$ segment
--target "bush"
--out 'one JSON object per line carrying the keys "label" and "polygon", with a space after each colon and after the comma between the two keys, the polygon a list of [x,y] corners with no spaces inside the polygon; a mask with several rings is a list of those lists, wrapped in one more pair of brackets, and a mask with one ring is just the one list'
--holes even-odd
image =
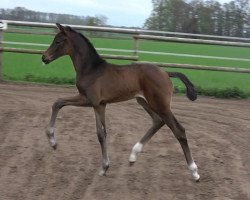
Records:
{"label": "bush", "polygon": [[[238,98],[242,99],[246,98],[250,96],[250,94],[245,93],[237,87],[229,88],[220,88],[222,89],[216,88],[208,88],[196,87],[196,88],[198,95],[211,96],[218,98],[226,98],[224,99],[231,98]],[[181,87],[174,87],[174,92],[177,93],[186,93],[186,89],[185,89]]]}
{"label": "bush", "polygon": [[73,78],[65,78],[49,77],[40,77],[29,74],[28,74],[24,77],[24,81],[35,82],[39,82],[55,84],[60,84],[73,85],[75,83],[75,79]]}
{"label": "bush", "polygon": [[[198,95],[211,96],[219,98],[230,99],[228,98],[233,98],[244,99],[248,97],[250,95],[245,93],[237,87],[229,88],[220,88],[222,89],[216,88],[208,88],[196,87],[196,92],[197,90]],[[181,87],[174,87],[174,92],[177,93],[186,93],[186,89],[185,89]]]}
{"label": "bush", "polygon": [[208,96],[213,96],[219,98],[247,98],[248,95],[241,90],[237,87],[229,88],[220,89],[216,88],[208,88],[204,89],[200,87],[197,88],[198,94]]}

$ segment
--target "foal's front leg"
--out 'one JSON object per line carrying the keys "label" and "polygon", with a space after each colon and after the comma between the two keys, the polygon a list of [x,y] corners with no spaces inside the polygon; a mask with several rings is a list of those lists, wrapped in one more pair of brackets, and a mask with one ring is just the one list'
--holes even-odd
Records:
{"label": "foal's front leg", "polygon": [[79,94],[79,95],[73,97],[65,98],[60,98],[56,101],[54,103],[52,107],[52,114],[50,119],[49,124],[46,131],[50,144],[55,150],[57,146],[57,144],[54,135],[54,128],[56,120],[56,118],[60,109],[65,106],[71,105],[72,106],[91,106],[89,100],[88,102],[87,98]]}
{"label": "foal's front leg", "polygon": [[99,175],[104,176],[106,175],[106,171],[108,170],[109,166],[109,160],[107,152],[106,135],[107,135],[106,131],[105,122],[105,110],[106,106],[104,105],[99,105],[101,106],[94,107],[95,114],[96,120],[96,126],[98,139],[100,143],[102,152],[102,168],[99,174]]}

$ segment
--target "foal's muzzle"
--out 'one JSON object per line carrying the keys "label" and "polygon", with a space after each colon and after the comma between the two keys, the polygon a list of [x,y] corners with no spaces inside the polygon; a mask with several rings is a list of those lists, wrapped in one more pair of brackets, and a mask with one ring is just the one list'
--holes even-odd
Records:
{"label": "foal's muzzle", "polygon": [[49,59],[44,55],[42,57],[42,62],[46,64],[49,64],[51,60]]}

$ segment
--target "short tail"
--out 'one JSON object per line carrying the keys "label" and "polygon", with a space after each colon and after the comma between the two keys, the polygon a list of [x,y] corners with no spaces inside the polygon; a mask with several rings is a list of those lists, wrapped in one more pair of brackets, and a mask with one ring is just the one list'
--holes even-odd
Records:
{"label": "short tail", "polygon": [[186,95],[191,101],[195,101],[197,98],[197,93],[195,89],[193,84],[190,81],[184,74],[177,72],[167,72],[169,76],[174,78],[178,78],[185,84],[187,91]]}

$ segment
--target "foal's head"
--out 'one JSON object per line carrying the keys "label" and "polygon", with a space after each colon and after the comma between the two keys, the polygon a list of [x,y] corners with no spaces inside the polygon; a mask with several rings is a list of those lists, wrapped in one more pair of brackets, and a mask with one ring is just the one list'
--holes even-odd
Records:
{"label": "foal's head", "polygon": [[65,55],[69,55],[70,53],[70,45],[69,36],[71,29],[70,27],[64,27],[61,25],[57,23],[56,26],[61,31],[57,33],[52,43],[47,50],[43,53],[42,60],[45,64],[47,64],[60,57]]}
{"label": "foal's head", "polygon": [[86,61],[95,67],[99,64],[106,62],[99,55],[94,47],[88,39],[80,33],[74,30],[67,26],[65,27],[57,23],[56,25],[60,32],[56,34],[56,35],[52,43],[48,49],[43,53],[42,60],[45,64],[47,64],[60,57],[66,55],[70,55],[72,59],[73,58],[74,58],[76,54],[80,54],[81,59]]}

